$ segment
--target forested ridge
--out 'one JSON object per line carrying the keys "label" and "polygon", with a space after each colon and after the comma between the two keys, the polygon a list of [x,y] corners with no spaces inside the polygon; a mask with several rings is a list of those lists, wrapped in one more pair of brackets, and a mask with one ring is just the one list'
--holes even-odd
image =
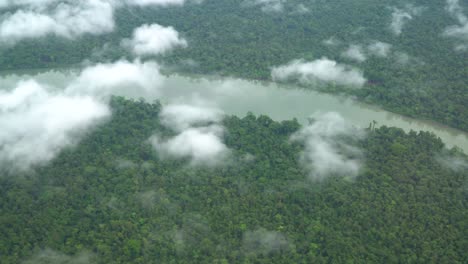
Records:
{"label": "forested ridge", "polygon": [[0,257],[2,263],[50,263],[54,258],[72,263],[403,263],[468,263],[467,205],[468,175],[466,170],[457,170],[440,162],[439,157],[468,159],[456,149],[446,150],[441,140],[426,132],[405,132],[399,128],[381,127],[368,129],[365,137],[357,141],[365,156],[365,166],[356,178],[331,176],[321,181],[310,180],[306,171],[300,166],[298,157],[303,145],[290,139],[301,127],[296,120],[277,122],[268,117],[248,114],[244,117],[226,116],[222,122],[226,129],[223,140],[232,151],[231,161],[227,165],[216,167],[191,166],[182,159],[162,159],[147,141],[152,134],[170,135],[174,132],[162,125],[159,118],[162,106],[158,102],[150,103],[114,97],[111,102],[113,118],[90,133],[75,147],[65,149],[53,162],[35,168],[33,172],[12,172],[3,165],[0,180]]}
{"label": "forested ridge", "polygon": [[[116,10],[117,28],[115,32],[96,37],[87,35],[74,40],[52,37],[17,43],[13,48],[3,47],[0,52],[0,69],[64,67],[77,64],[90,58],[94,61],[110,61],[131,56],[120,44],[122,38],[129,38],[134,28],[146,23],[154,23],[175,27],[189,43],[187,47],[162,56],[168,68],[180,72],[227,75],[244,78],[267,80],[271,78],[271,68],[284,64],[296,59],[313,60],[325,57],[357,67],[362,70],[367,81],[362,89],[353,89],[331,85],[324,87],[305,85],[313,89],[320,89],[326,92],[351,94],[366,102],[377,104],[391,111],[414,117],[433,120],[468,132],[467,110],[468,94],[467,78],[468,60],[465,51],[456,51],[457,40],[443,35],[444,30],[457,23],[456,17],[448,12],[445,1],[405,1],[397,0],[381,2],[371,1],[347,1],[343,0],[310,2],[301,0],[279,1],[284,6],[282,12],[266,12],[259,6],[250,6],[243,0],[208,0],[201,2],[189,2],[183,7],[136,8],[132,7]],[[391,50],[386,57],[370,56],[364,61],[357,62],[342,55],[351,44],[365,47],[376,41],[391,44]],[[400,34],[393,34],[389,28],[395,9],[405,13],[402,19],[408,19]],[[459,1],[462,12],[468,10],[467,2]]]}

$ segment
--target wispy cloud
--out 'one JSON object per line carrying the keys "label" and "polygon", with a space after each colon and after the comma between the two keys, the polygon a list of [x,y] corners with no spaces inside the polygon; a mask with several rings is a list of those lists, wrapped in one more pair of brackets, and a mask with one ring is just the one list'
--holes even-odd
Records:
{"label": "wispy cloud", "polygon": [[421,7],[417,7],[410,5],[406,5],[403,9],[395,8],[395,7],[391,10],[393,10],[392,15],[392,19],[390,25],[390,30],[396,35],[400,35],[403,31],[404,26],[411,20],[416,16],[421,15],[419,14],[423,11]]}
{"label": "wispy cloud", "polygon": [[284,7],[285,0],[246,0],[244,3],[247,5],[256,6],[260,6],[262,11],[267,12],[279,12],[283,11]]}
{"label": "wispy cloud", "polygon": [[325,58],[320,59],[309,62],[302,60],[295,60],[285,65],[273,68],[271,74],[274,81],[281,81],[291,79],[296,79],[300,82],[310,84],[330,83],[334,83],[341,85],[356,87],[362,87],[366,81],[361,71],[353,67],[344,64],[340,64],[335,61]]}
{"label": "wispy cloud", "polygon": [[243,250],[245,254],[258,254],[267,255],[275,252],[289,250],[295,246],[289,241],[285,235],[279,232],[275,231],[270,231],[263,228],[259,229],[245,232],[243,238]]}
{"label": "wispy cloud", "polygon": [[83,133],[111,114],[107,105],[87,95],[77,96],[64,92],[54,92],[34,81],[22,81],[13,90],[0,92],[0,148],[0,163],[8,164],[16,169],[28,169],[35,164],[42,164],[51,160],[65,147],[75,145],[79,140]]}
{"label": "wispy cloud", "polygon": [[364,53],[363,48],[359,45],[350,45],[348,49],[342,53],[342,56],[348,58],[355,60],[359,62],[364,62],[367,58],[365,54]]}
{"label": "wispy cloud", "polygon": [[467,16],[463,13],[463,9],[460,5],[458,0],[447,0],[446,10],[457,20],[459,24],[451,26],[445,29],[444,34],[445,36],[450,37],[456,38],[462,41],[462,43],[458,44],[456,47],[457,50],[468,50],[468,20]]}
{"label": "wispy cloud", "polygon": [[57,264],[69,263],[78,264],[88,264],[97,263],[96,257],[94,254],[87,252],[80,252],[74,256],[70,256],[60,252],[50,249],[44,249],[34,255],[30,258],[21,263],[24,264],[36,264],[40,263]]}
{"label": "wispy cloud", "polygon": [[331,112],[324,114],[316,115],[312,120],[311,124],[303,128],[292,136],[292,140],[304,143],[304,150],[301,155],[300,161],[309,174],[311,179],[320,181],[331,175],[337,176],[350,177],[352,178],[357,176],[360,170],[362,162],[362,155],[361,151],[350,143],[352,139],[359,139],[363,136],[363,132],[346,122],[338,113]]}
{"label": "wispy cloud", "polygon": [[12,1],[4,0],[0,2],[0,8],[14,7],[18,9],[12,13],[6,13],[0,21],[0,41],[12,45],[25,39],[39,38],[50,35],[73,39],[86,34],[96,35],[105,34],[111,32],[115,29],[115,23],[114,14],[116,9],[134,5],[139,6],[157,6],[182,5],[187,1],[181,0],[127,0],[123,1],[109,0],[89,0],[75,1],[53,0],[26,0]]}
{"label": "wispy cloud", "polygon": [[111,95],[132,96],[136,95],[143,96],[155,96],[159,95],[159,88],[163,81],[163,77],[160,72],[160,66],[155,62],[150,61],[141,63],[138,59],[132,62],[122,60],[112,63],[108,63],[93,65],[82,70],[78,77],[66,88],[68,92],[74,94],[86,94],[93,95],[100,98],[107,98]]}
{"label": "wispy cloud", "polygon": [[227,158],[230,152],[226,145],[222,142],[225,131],[224,127],[220,123],[223,113],[217,109],[199,105],[181,104],[165,106],[160,117],[163,124],[177,132],[176,136],[166,139],[162,139],[158,134],[150,138],[150,142],[162,157],[186,158],[190,159],[190,165],[216,166],[223,163]]}
{"label": "wispy cloud", "polygon": [[156,55],[168,52],[177,47],[187,47],[187,41],[179,37],[179,33],[172,27],[166,27],[156,24],[151,25],[144,25],[134,30],[132,39],[126,39],[122,41],[122,45],[127,48],[131,50],[134,54],[139,56],[148,55]]}
{"label": "wispy cloud", "polygon": [[[0,24],[0,41],[13,44],[23,39],[42,37],[48,35],[55,35],[67,38],[73,38],[85,34],[92,34],[96,35],[106,33],[113,31],[115,26],[114,19],[114,8],[110,2],[103,0],[83,0],[85,1],[65,2],[55,6],[50,10],[41,6],[25,9],[21,9],[12,14],[7,14]],[[44,5],[53,1],[43,1]]]}

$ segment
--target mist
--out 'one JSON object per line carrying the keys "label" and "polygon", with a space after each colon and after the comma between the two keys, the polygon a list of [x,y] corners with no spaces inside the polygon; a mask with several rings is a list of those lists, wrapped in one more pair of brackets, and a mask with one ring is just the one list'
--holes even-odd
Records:
{"label": "mist", "polygon": [[396,8],[392,8],[393,12],[392,13],[392,20],[389,27],[392,32],[396,35],[401,35],[403,31],[405,25],[410,21],[414,19],[414,17],[420,15],[422,8],[420,7],[416,7],[411,5],[407,5],[402,9]]}
{"label": "mist", "polygon": [[270,231],[263,228],[259,229],[245,232],[243,238],[243,251],[246,254],[258,254],[267,255],[276,252],[285,251],[289,250],[295,246],[292,243],[288,241],[287,237],[283,234],[279,232],[275,231]]}
{"label": "mist", "polygon": [[65,263],[70,264],[88,264],[97,263],[96,257],[94,254],[87,252],[81,252],[73,256],[67,255],[63,253],[50,249],[44,249],[37,253],[27,260],[26,260],[21,264],[61,264]]}
{"label": "mist", "polygon": [[[4,17],[0,20],[0,41],[9,45],[13,45],[20,41],[27,39],[39,38],[52,35],[69,39],[75,39],[80,36],[88,34],[93,35],[101,35],[115,31],[115,10],[127,6],[157,6],[182,5],[186,2],[183,0],[128,0],[124,1],[106,0],[87,0],[77,1],[55,0],[43,0],[35,1],[31,0],[9,1],[0,1],[0,8],[15,8],[15,11],[6,13]],[[151,40],[146,37],[143,41]],[[141,35],[145,34],[144,30]]]}
{"label": "mist", "polygon": [[271,76],[274,81],[284,81],[292,79],[295,79],[304,84],[311,84],[334,83],[341,85],[359,88],[363,86],[367,80],[364,77],[361,71],[345,64],[340,64],[325,57],[323,58],[309,62],[302,60],[295,60],[285,65],[279,66],[272,69]]}
{"label": "mist", "polygon": [[444,34],[445,36],[454,38],[458,39],[462,41],[462,43],[456,46],[456,50],[468,50],[468,17],[463,13],[463,9],[460,5],[458,0],[447,0],[447,4],[446,8],[447,12],[457,20],[459,24],[457,25],[453,25],[445,29]]}
{"label": "mist", "polygon": [[147,96],[158,96],[160,92],[159,88],[163,82],[163,77],[160,72],[160,66],[154,61],[143,62],[136,60],[132,62],[123,60],[112,63],[106,63],[93,65],[83,69],[79,75],[66,89],[70,94],[88,94],[100,98],[108,98],[112,95],[129,96],[133,97],[138,96],[144,97]]}
{"label": "mist", "polygon": [[285,0],[248,0],[244,1],[244,4],[248,6],[260,6],[262,11],[265,12],[279,12],[283,11],[284,7],[284,4]]}
{"label": "mist", "polygon": [[0,40],[9,44],[13,44],[23,39],[43,37],[49,35],[54,35],[66,38],[72,39],[84,34],[88,34],[97,35],[111,32],[115,29],[114,14],[114,8],[110,2],[105,0],[83,0],[85,1],[64,2],[58,5],[49,5],[52,1],[43,1],[40,3],[30,4],[29,8],[20,9],[11,14],[7,14],[0,25]]}
{"label": "mist", "polygon": [[34,165],[43,164],[53,159],[64,147],[76,145],[85,132],[110,116],[110,111],[107,105],[87,95],[71,95],[66,92],[55,92],[32,80],[20,82],[12,91],[0,91],[0,134],[0,163],[8,164],[16,169],[26,170]]}
{"label": "mist", "polygon": [[156,55],[165,53],[170,51],[177,47],[181,47],[182,48],[187,47],[187,41],[179,37],[179,33],[172,27],[165,27],[157,24],[147,25],[146,24],[134,30],[132,39],[124,39],[122,42],[122,46],[126,47],[137,56],[152,55]]}
{"label": "mist", "polygon": [[338,113],[331,112],[323,114],[316,114],[311,117],[311,123],[303,128],[291,137],[293,141],[304,143],[304,149],[300,157],[300,162],[305,170],[307,171],[311,180],[320,181],[330,176],[337,176],[350,178],[354,178],[359,174],[363,161],[361,150],[352,144],[353,140],[357,140],[363,137],[363,132],[345,121]]}
{"label": "mist", "polygon": [[229,149],[223,142],[223,138],[225,131],[224,127],[220,124],[223,114],[221,110],[205,106],[185,104],[164,106],[160,117],[163,124],[177,133],[175,136],[168,138],[162,138],[158,135],[155,135],[150,138],[150,142],[162,158],[186,158],[190,160],[190,165],[215,166],[222,164],[226,161],[230,153]]}

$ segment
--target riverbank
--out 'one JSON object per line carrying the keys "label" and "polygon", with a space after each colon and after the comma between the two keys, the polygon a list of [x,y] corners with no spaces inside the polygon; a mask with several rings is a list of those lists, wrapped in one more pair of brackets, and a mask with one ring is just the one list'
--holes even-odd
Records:
{"label": "riverbank", "polygon": [[[356,100],[342,96],[338,96],[306,89],[292,85],[280,84],[274,82],[246,80],[227,77],[197,75],[193,74],[165,73],[163,83],[153,89],[161,91],[153,95],[143,96],[137,93],[133,94],[122,94],[128,97],[137,99],[143,97],[147,100],[153,100],[158,99],[166,103],[173,103],[202,100],[214,105],[222,110],[227,114],[242,116],[249,112],[259,115],[267,115],[277,121],[297,118],[300,123],[305,124],[310,116],[318,112],[337,112],[356,126],[365,128],[373,121],[377,121],[377,126],[393,126],[401,128],[408,132],[412,130],[417,131],[429,131],[440,137],[449,148],[456,146],[468,154],[468,134],[460,130],[434,122],[407,117],[389,112],[375,106],[365,104]],[[0,80],[3,87],[13,86],[17,81],[27,79],[35,79],[43,83],[56,87],[62,86],[69,82],[77,72],[78,68],[42,70],[42,69],[25,70],[10,72],[0,72]]]}

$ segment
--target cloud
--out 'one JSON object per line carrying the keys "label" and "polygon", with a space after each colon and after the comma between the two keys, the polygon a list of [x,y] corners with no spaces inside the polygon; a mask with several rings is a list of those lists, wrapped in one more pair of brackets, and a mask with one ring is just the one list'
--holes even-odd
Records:
{"label": "cloud", "polygon": [[289,242],[287,238],[284,234],[274,231],[269,231],[263,228],[253,231],[248,231],[244,233],[243,240],[243,251],[248,254],[258,254],[267,255],[279,251],[285,251],[290,249],[293,245]]}
{"label": "cloud", "polygon": [[449,155],[445,153],[437,156],[436,155],[436,160],[442,165],[445,167],[450,169],[456,172],[467,171],[468,169],[468,160],[465,158],[460,157],[462,156]]}
{"label": "cloud", "polygon": [[183,104],[176,104],[164,107],[160,115],[161,121],[164,125],[173,129],[177,131],[181,131],[195,125],[204,124],[217,123],[221,121],[223,116],[223,112],[219,109],[203,106],[198,106]]}
{"label": "cloud", "polygon": [[358,139],[363,136],[362,132],[345,121],[338,113],[332,112],[315,116],[310,124],[302,129],[292,136],[292,140],[304,143],[304,150],[301,155],[300,159],[303,166],[309,173],[311,179],[319,181],[331,175],[347,177],[356,177],[360,170],[362,162],[362,154],[360,150],[348,143],[352,139]]}
{"label": "cloud", "polygon": [[22,81],[12,85],[11,89],[7,91],[0,91],[0,155],[0,163],[13,164],[11,168],[25,170],[39,164],[44,164],[53,159],[62,149],[77,144],[84,133],[109,117],[111,113],[107,103],[111,95],[119,95],[135,97],[142,97],[147,96],[158,97],[160,90],[160,85],[164,79],[160,73],[158,64],[152,61],[143,63],[137,60],[133,62],[120,61],[110,64],[99,64],[87,67],[77,74],[71,74],[69,82],[61,87],[46,86],[34,80]]}
{"label": "cloud", "polygon": [[350,45],[348,49],[342,53],[342,56],[347,58],[352,59],[359,62],[364,62],[367,58],[365,54],[364,53],[362,46],[358,45]]}
{"label": "cloud", "polygon": [[339,85],[344,85],[348,86],[361,87],[365,84],[366,80],[361,71],[347,65],[337,63],[337,62],[326,58],[322,58],[311,62],[307,62],[303,60],[295,60],[286,65],[276,67],[272,69],[272,78],[276,81],[281,81],[291,79],[298,79],[300,82],[308,84],[312,83],[313,84],[328,82],[335,83]]}
{"label": "cloud", "polygon": [[219,123],[222,119],[223,113],[218,109],[201,106],[179,104],[173,105],[165,106],[161,113],[161,122],[166,126],[174,130],[178,133],[173,137],[165,140],[156,135],[149,139],[155,149],[160,153],[162,157],[186,158],[190,159],[191,165],[215,166],[224,162],[229,155],[229,150],[222,140],[225,130]]}
{"label": "cloud", "polygon": [[392,20],[390,25],[390,29],[395,35],[399,35],[403,32],[403,28],[406,24],[408,22],[421,13],[422,9],[423,8],[417,7],[415,7],[411,5],[407,5],[404,9],[394,8],[393,7]]}
{"label": "cloud", "polygon": [[96,263],[96,258],[93,254],[86,252],[82,252],[74,256],[70,256],[60,252],[50,249],[46,249],[39,252],[26,261],[22,262],[24,264],[61,264],[65,263],[76,264],[87,264]]}
{"label": "cloud", "polygon": [[391,44],[386,43],[378,41],[376,41],[366,47],[368,48],[367,49],[370,54],[379,57],[387,57],[390,53],[392,46]]}
{"label": "cloud", "polygon": [[130,49],[134,54],[139,56],[148,55],[156,55],[168,52],[176,47],[187,47],[187,41],[179,37],[179,33],[172,27],[164,27],[160,25],[156,24],[151,25],[144,25],[134,30],[132,39],[126,39],[122,41],[122,45]]}
{"label": "cloud", "polygon": [[91,34],[96,35],[111,32],[115,28],[114,17],[114,9],[111,3],[105,0],[86,0],[82,1],[64,2],[45,9],[52,1],[41,1],[42,5],[31,3],[28,9],[20,9],[12,14],[7,14],[0,24],[0,39],[4,42],[12,44],[24,39],[42,37],[49,35],[54,35],[72,39],[84,34]]}
{"label": "cloud", "polygon": [[374,56],[383,58],[387,57],[390,53],[392,45],[390,44],[378,41],[374,41],[374,42],[366,46],[353,44],[348,47],[348,49],[341,54],[343,57],[354,60],[358,62],[363,62],[367,60],[368,56]]}
{"label": "cloud", "polygon": [[159,6],[178,5],[183,5],[185,2],[185,0],[126,0],[126,3],[130,5],[144,6],[155,5]]}
{"label": "cloud", "polygon": [[104,64],[98,64],[84,69],[72,84],[67,87],[67,91],[72,94],[89,94],[101,98],[106,98],[112,95],[117,95],[134,97],[136,95],[141,97],[148,96],[156,96],[160,93],[159,88],[163,81],[163,77],[160,72],[160,68],[158,64],[154,62],[141,62],[137,60],[133,62],[122,60],[114,63]]}
{"label": "cloud", "polygon": [[468,17],[463,14],[463,9],[460,5],[458,0],[447,0],[447,4],[446,9],[451,15],[457,19],[459,25],[453,25],[445,29],[444,34],[445,36],[450,37],[457,38],[463,41],[464,43],[457,45],[456,50],[468,50]]}
{"label": "cloud", "polygon": [[17,169],[27,170],[34,165],[46,163],[51,160],[65,147],[75,145],[79,140],[83,133],[110,115],[110,111],[106,105],[89,96],[78,96],[70,95],[64,92],[53,92],[33,80],[20,82],[12,91],[0,91],[0,148],[0,163],[12,164]]}
{"label": "cloud", "polygon": [[112,0],[85,0],[77,1],[55,0],[0,0],[0,8],[17,8],[13,13],[6,13],[0,21],[0,41],[7,44],[13,45],[22,40],[42,37],[53,35],[70,39],[74,39],[85,34],[98,35],[109,33],[115,29],[115,23],[114,14],[116,9],[128,6],[159,6],[182,5],[187,1],[181,0],[126,0],[122,1]]}
{"label": "cloud", "polygon": [[279,12],[283,11],[284,7],[284,4],[285,0],[247,0],[244,2],[246,5],[255,6],[261,6],[261,10],[265,12]]}

